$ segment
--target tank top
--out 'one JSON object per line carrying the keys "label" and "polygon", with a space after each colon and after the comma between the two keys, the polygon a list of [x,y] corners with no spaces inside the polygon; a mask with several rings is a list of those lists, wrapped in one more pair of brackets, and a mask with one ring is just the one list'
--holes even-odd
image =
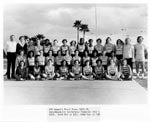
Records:
{"label": "tank top", "polygon": [[87,49],[90,55],[91,53],[92,55],[94,48],[93,44],[92,46],[87,45]]}
{"label": "tank top", "polygon": [[46,66],[45,68],[45,72],[50,75],[54,74],[54,66]]}
{"label": "tank top", "polygon": [[75,54],[76,46],[70,46],[70,54]]}
{"label": "tank top", "polygon": [[60,48],[60,46],[58,45],[53,45],[52,48],[53,54],[57,54],[57,53]]}
{"label": "tank top", "polygon": [[76,75],[80,74],[81,70],[81,67],[79,66],[73,66],[72,68],[72,72]]}
{"label": "tank top", "polygon": [[41,66],[45,65],[45,57],[43,56],[39,56],[38,59],[39,65],[43,65]]}
{"label": "tank top", "polygon": [[142,44],[137,43],[135,46],[135,48],[136,52],[134,53],[136,53],[135,58],[137,61],[145,61],[145,46]]}
{"label": "tank top", "polygon": [[29,66],[34,66],[35,64],[35,58],[33,56],[32,58],[28,58],[28,62]]}
{"label": "tank top", "polygon": [[48,46],[44,45],[44,53],[48,53],[48,52],[50,49],[50,45],[46,45]]}
{"label": "tank top", "polygon": [[68,72],[68,68],[66,67],[60,67],[60,74],[63,76],[67,74]]}
{"label": "tank top", "polygon": [[103,74],[104,69],[103,68],[102,66],[97,66],[96,65],[95,70],[96,75],[100,75]]}
{"label": "tank top", "polygon": [[63,44],[61,47],[62,54],[66,54],[66,52],[69,48],[69,46],[67,45],[64,46]]}
{"label": "tank top", "polygon": [[103,46],[101,45],[95,45],[95,47],[94,47],[96,51],[98,51],[99,54],[103,52]]}
{"label": "tank top", "polygon": [[68,65],[70,65],[72,58],[71,56],[64,56],[64,58],[63,59],[67,61]]}
{"label": "tank top", "polygon": [[130,70],[129,65],[125,65],[127,66],[122,66],[122,72],[125,76],[130,74]]}
{"label": "tank top", "polygon": [[102,62],[102,65],[107,65],[108,61],[108,57],[106,56],[101,58]]}
{"label": "tank top", "polygon": [[56,59],[56,63],[57,65],[61,65],[62,57],[63,56],[57,56]]}
{"label": "tank top", "polygon": [[123,46],[121,44],[120,46],[116,46],[116,55],[123,55]]}
{"label": "tank top", "polygon": [[96,61],[99,59],[97,57],[95,58],[90,59],[92,60],[92,66],[96,66],[97,65]]}
{"label": "tank top", "polygon": [[92,71],[92,67],[90,65],[89,67],[85,66],[83,69],[83,71],[85,74],[84,75],[86,76],[91,75]]}
{"label": "tank top", "polygon": [[114,47],[114,45],[110,43],[109,43],[105,45],[105,49],[107,53],[111,53],[113,51]]}
{"label": "tank top", "polygon": [[78,48],[79,52],[84,52],[85,48],[85,47],[84,43],[83,45],[78,44]]}

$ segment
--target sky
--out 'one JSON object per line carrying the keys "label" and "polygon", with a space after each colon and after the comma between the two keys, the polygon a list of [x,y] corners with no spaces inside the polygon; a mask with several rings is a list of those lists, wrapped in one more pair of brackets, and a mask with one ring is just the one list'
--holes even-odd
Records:
{"label": "sky", "polygon": [[[147,5],[145,4],[29,4],[8,4],[4,6],[4,46],[6,43],[7,40],[8,42],[10,34],[14,34],[17,42],[20,35],[29,35],[29,37],[33,36],[40,33],[44,35],[51,40],[58,39],[59,43],[63,39],[69,39],[67,41],[76,40],[77,36],[77,32],[76,28],[73,28],[73,23],[77,20],[81,20],[83,24],[88,24],[90,32],[86,33],[85,40],[92,38],[95,42],[96,38],[102,38],[104,44],[106,37],[111,36],[114,43],[120,37],[123,41],[127,35],[136,43],[136,36],[140,35],[144,36],[146,43],[147,33],[147,24],[148,20]],[[80,37],[83,37],[83,33],[80,31]],[[124,28],[124,31],[120,30]]]}

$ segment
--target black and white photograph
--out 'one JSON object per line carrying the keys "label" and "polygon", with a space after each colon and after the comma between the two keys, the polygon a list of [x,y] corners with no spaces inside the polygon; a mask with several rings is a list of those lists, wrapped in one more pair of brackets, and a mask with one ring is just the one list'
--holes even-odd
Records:
{"label": "black and white photograph", "polygon": [[106,3],[92,3],[88,4],[79,3],[73,4],[69,3],[57,4],[41,4],[31,3],[27,4],[19,3],[15,4],[5,4],[3,12],[3,77],[4,83],[3,87],[4,104],[9,105],[64,105],[62,104],[71,105],[84,104],[89,105],[110,104],[148,104],[148,38],[148,4],[135,4],[128,3],[124,4]]}

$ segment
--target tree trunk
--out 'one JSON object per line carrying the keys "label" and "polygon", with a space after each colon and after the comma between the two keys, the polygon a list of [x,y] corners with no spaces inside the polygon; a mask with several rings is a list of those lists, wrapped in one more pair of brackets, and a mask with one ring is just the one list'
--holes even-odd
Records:
{"label": "tree trunk", "polygon": [[85,31],[83,31],[83,37],[85,41]]}
{"label": "tree trunk", "polygon": [[77,28],[77,44],[79,41],[79,28]]}

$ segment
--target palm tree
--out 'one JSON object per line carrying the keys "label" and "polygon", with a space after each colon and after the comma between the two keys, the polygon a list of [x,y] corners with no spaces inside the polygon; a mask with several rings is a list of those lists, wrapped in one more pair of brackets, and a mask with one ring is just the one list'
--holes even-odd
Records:
{"label": "palm tree", "polygon": [[81,24],[80,29],[81,32],[83,32],[83,37],[85,40],[85,33],[90,31],[87,24]]}
{"label": "palm tree", "polygon": [[76,20],[74,23],[73,27],[77,28],[77,42],[79,42],[79,32],[81,24],[81,20]]}

